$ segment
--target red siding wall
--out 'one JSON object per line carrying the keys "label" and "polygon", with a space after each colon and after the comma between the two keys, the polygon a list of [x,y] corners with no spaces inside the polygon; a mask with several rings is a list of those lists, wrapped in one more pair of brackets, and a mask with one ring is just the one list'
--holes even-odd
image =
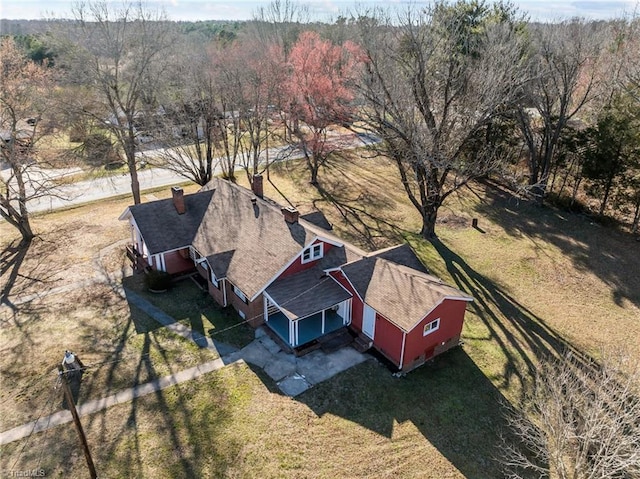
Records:
{"label": "red siding wall", "polygon": [[252,327],[256,328],[264,323],[264,301],[262,293],[253,301],[248,303],[243,302],[235,293],[233,290],[233,285],[228,281],[224,281],[226,288],[227,303],[233,306],[238,311],[243,311],[245,318]]}
{"label": "red siding wall", "polygon": [[[317,261],[311,261],[306,263],[302,263],[302,255],[296,258],[296,259],[278,278],[283,278],[303,271],[311,268],[316,265]],[[326,254],[334,245],[325,242],[323,248],[323,254]],[[313,244],[318,244],[323,242],[320,240],[316,240]]]}
{"label": "red siding wall", "polygon": [[374,334],[374,347],[382,353],[399,367],[400,363],[403,337],[403,332],[384,317],[377,313],[376,314],[376,318]]}
{"label": "red siding wall", "polygon": [[227,305],[224,304],[225,297],[224,299],[224,294],[223,290],[225,281],[221,280],[217,282],[220,287],[216,288],[211,281],[208,281],[208,292],[219,305],[223,307]]}
{"label": "red siding wall", "polygon": [[[405,350],[403,370],[410,369],[458,344],[462,329],[465,311],[467,302],[458,300],[445,300],[422,320],[407,336],[405,344]],[[424,325],[440,317],[440,324],[439,329],[425,336],[423,335]]]}
{"label": "red siding wall", "polygon": [[359,297],[349,282],[341,271],[335,271],[328,273],[352,294],[351,319],[351,327],[358,332],[362,332],[363,308],[363,304]]}
{"label": "red siding wall", "polygon": [[184,250],[178,250],[164,253],[165,269],[170,274],[179,274],[194,270],[194,263],[188,257],[188,253],[186,260],[184,254]]}

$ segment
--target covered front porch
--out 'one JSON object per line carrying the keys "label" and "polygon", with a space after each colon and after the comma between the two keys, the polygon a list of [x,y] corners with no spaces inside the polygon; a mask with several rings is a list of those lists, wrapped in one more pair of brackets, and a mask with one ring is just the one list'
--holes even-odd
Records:
{"label": "covered front porch", "polygon": [[347,325],[348,321],[335,311],[331,309],[321,311],[310,316],[292,321],[283,313],[279,311],[267,316],[267,325],[286,343],[292,347],[302,346],[323,336],[339,329]]}
{"label": "covered front porch", "polygon": [[297,348],[335,331],[349,324],[351,319],[351,294],[323,271],[314,268],[277,280],[264,291],[264,319],[269,328],[290,347]]}

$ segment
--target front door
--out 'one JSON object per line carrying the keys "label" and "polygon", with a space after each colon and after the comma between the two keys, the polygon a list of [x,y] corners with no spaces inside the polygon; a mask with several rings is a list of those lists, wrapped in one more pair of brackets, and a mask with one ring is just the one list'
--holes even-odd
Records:
{"label": "front door", "polygon": [[375,321],[376,313],[374,309],[365,304],[364,306],[363,319],[363,325],[362,329],[363,333],[369,337],[369,338],[374,339],[375,327]]}

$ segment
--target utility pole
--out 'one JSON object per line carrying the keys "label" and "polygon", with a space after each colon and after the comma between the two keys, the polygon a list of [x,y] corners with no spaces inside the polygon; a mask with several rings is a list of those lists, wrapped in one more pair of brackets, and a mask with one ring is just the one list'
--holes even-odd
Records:
{"label": "utility pole", "polygon": [[97,474],[91,455],[86,438],[75,404],[68,380],[67,375],[69,373],[73,373],[77,372],[72,370],[66,370],[61,363],[58,367],[62,381],[61,382],[68,406],[73,418],[76,429],[81,442],[91,479],[97,479]]}

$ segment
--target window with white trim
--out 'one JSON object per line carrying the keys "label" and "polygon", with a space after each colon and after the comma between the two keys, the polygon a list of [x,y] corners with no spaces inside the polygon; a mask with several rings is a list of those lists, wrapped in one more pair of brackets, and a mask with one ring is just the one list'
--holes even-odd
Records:
{"label": "window with white trim", "polygon": [[234,284],[233,289],[233,290],[237,297],[241,299],[243,302],[248,303],[247,298],[243,292],[236,286]]}
{"label": "window with white trim", "polygon": [[424,326],[423,335],[424,336],[425,336],[434,332],[439,329],[440,322],[440,318],[438,318],[428,323]]}
{"label": "window with white trim", "polygon": [[312,261],[322,258],[323,254],[323,243],[319,242],[308,247],[303,250],[302,257],[302,263],[306,263]]}
{"label": "window with white trim", "polygon": [[210,275],[210,280],[214,287],[219,288],[219,284],[217,278],[216,278],[214,273],[213,270],[211,270]]}
{"label": "window with white trim", "polygon": [[195,264],[196,264],[202,267],[205,271],[208,270],[208,264],[206,258],[202,257],[195,260]]}

